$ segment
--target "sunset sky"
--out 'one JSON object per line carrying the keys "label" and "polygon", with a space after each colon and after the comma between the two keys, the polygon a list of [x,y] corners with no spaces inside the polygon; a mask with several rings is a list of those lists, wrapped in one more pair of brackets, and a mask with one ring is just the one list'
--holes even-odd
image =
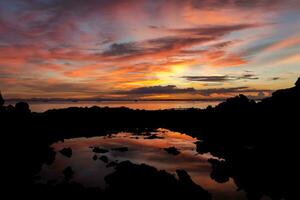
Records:
{"label": "sunset sky", "polygon": [[5,98],[31,98],[35,97],[50,98],[89,98],[93,97],[112,98],[221,98],[243,93],[253,97],[261,97],[269,95],[275,89],[291,87],[300,75],[300,0],[295,0],[0,0],[0,90]]}

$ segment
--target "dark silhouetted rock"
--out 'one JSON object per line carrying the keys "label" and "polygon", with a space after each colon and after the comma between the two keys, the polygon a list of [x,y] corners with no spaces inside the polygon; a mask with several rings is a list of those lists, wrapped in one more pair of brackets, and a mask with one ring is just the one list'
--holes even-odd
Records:
{"label": "dark silhouetted rock", "polygon": [[6,108],[6,110],[10,113],[14,112],[15,111],[15,107],[13,105],[9,104]]}
{"label": "dark silhouetted rock", "polygon": [[5,101],[3,98],[2,94],[1,93],[0,91],[0,107],[4,105]]}
{"label": "dark silhouetted rock", "polygon": [[50,147],[46,149],[44,153],[45,155],[45,159],[44,157],[45,161],[45,164],[50,165],[55,161],[56,153],[52,147]]}
{"label": "dark silhouetted rock", "polygon": [[31,112],[29,106],[29,104],[25,102],[19,102],[15,104],[15,108],[18,113],[29,113]]}
{"label": "dark silhouetted rock", "polygon": [[98,153],[106,153],[109,151],[106,149],[101,148],[97,147],[94,147],[93,150],[93,152]]}
{"label": "dark silhouetted rock", "polygon": [[92,159],[95,160],[99,159],[98,158],[97,155],[94,155]]}
{"label": "dark silhouetted rock", "polygon": [[212,171],[210,175],[212,179],[213,179],[220,183],[224,183],[228,181],[229,181],[229,170],[225,161],[221,161],[214,159],[210,159],[208,160],[212,165]]}
{"label": "dark silhouetted rock", "polygon": [[73,169],[69,166],[67,167],[63,170],[64,177],[66,181],[68,181],[73,178],[74,174],[74,173]]}
{"label": "dark silhouetted rock", "polygon": [[120,147],[116,148],[112,148],[113,151],[117,151],[124,152],[128,151],[128,148],[126,147]]}
{"label": "dark silhouetted rock", "polygon": [[117,164],[117,162],[112,161],[105,166],[107,167],[115,167]]}
{"label": "dark silhouetted rock", "polygon": [[164,148],[164,150],[168,153],[172,155],[176,155],[180,154],[180,151],[175,147],[167,147],[169,148]]}
{"label": "dark silhouetted rock", "polygon": [[300,77],[299,77],[295,84],[296,87],[300,87]]}
{"label": "dark silhouetted rock", "polygon": [[[255,101],[253,100],[251,100],[246,96],[242,94],[238,95],[238,96],[226,99],[226,101],[219,104],[215,107],[216,110],[220,112],[240,112],[251,109],[255,106]],[[212,109],[208,109],[208,111],[210,110]]]}
{"label": "dark silhouetted rock", "polygon": [[108,163],[108,161],[109,161],[107,156],[102,156],[98,158],[104,162],[104,163]]}
{"label": "dark silhouetted rock", "polygon": [[195,197],[199,197],[199,199],[211,199],[211,195],[205,190],[200,186],[193,182],[191,178],[185,170],[176,170],[177,175],[179,179],[180,187],[183,188],[184,191],[191,192]]}
{"label": "dark silhouetted rock", "polygon": [[125,161],[118,164],[115,168],[116,171],[106,176],[105,180],[108,185],[107,191],[113,194],[121,194],[126,196],[134,194],[138,191],[139,194],[143,194],[147,195],[147,197],[151,196],[164,195],[168,195],[169,198],[174,197],[184,197],[185,195],[194,196],[202,200],[206,200],[211,199],[210,194],[192,181],[186,172],[180,169],[177,173],[179,176],[179,180],[176,179],[174,175],[170,174],[163,170],[158,170],[151,166],[144,164],[139,165],[131,163],[130,161]]}
{"label": "dark silhouetted rock", "polygon": [[58,151],[63,155],[69,158],[71,158],[72,154],[72,150],[69,146],[69,148],[63,148],[62,150]]}

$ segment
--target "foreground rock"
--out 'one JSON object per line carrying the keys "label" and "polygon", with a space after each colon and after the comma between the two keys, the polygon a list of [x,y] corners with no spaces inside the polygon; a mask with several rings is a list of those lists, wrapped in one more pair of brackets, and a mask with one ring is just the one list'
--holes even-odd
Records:
{"label": "foreground rock", "polygon": [[130,161],[125,161],[116,165],[115,172],[105,177],[105,181],[109,186],[107,192],[114,194],[121,194],[126,196],[136,194],[136,193],[145,195],[153,197],[159,195],[171,197],[188,197],[196,197],[202,200],[207,200],[211,199],[211,195],[201,187],[193,182],[188,174],[183,170],[177,170],[177,174],[179,178],[178,181],[174,175],[170,174],[165,171],[157,169],[151,166],[144,164],[139,165],[131,163]]}
{"label": "foreground rock", "polygon": [[0,107],[2,107],[3,106],[5,102],[2,96],[2,95],[0,90]]}
{"label": "foreground rock", "polygon": [[168,153],[172,155],[176,155],[175,156],[181,153],[180,152],[176,147],[167,147],[169,148],[164,148],[164,150]]}
{"label": "foreground rock", "polygon": [[96,156],[95,154],[92,158],[93,160],[97,160],[98,158],[97,154]]}
{"label": "foreground rock", "polygon": [[105,163],[109,163],[107,162],[109,161],[107,156],[102,156],[98,158]]}
{"label": "foreground rock", "polygon": [[98,153],[105,153],[110,152],[106,149],[101,148],[97,147],[94,147],[93,150],[93,152]]}
{"label": "foreground rock", "polygon": [[71,158],[72,154],[72,150],[69,146],[69,148],[63,148],[62,150],[58,151],[63,155],[69,158]]}
{"label": "foreground rock", "polygon": [[74,173],[73,169],[69,166],[67,167],[63,170],[64,177],[66,181],[68,181],[73,178],[74,174]]}
{"label": "foreground rock", "polygon": [[128,151],[128,148],[126,147],[120,147],[116,148],[112,148],[113,151],[117,151],[124,152]]}

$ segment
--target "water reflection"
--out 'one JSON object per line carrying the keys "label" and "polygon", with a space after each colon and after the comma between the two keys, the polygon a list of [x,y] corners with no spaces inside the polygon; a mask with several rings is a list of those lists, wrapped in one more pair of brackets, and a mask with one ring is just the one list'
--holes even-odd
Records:
{"label": "water reflection", "polygon": [[[62,173],[67,167],[71,167],[74,172],[72,180],[82,184],[87,187],[97,187],[106,188],[107,186],[104,177],[114,172],[113,164],[128,160],[134,163],[139,164],[145,163],[160,170],[165,170],[170,173],[175,174],[177,169],[184,169],[191,177],[193,181],[201,186],[213,195],[213,199],[245,199],[243,192],[237,192],[234,184],[232,180],[223,184],[218,183],[210,178],[211,166],[206,160],[213,157],[209,154],[201,155],[197,153],[195,143],[197,140],[185,134],[174,132],[164,129],[159,129],[155,132],[149,132],[141,134],[137,134],[122,132],[106,136],[87,138],[77,138],[65,140],[64,142],[59,142],[52,145],[55,151],[58,152],[65,148],[72,148],[72,155],[70,158],[61,153],[57,153],[54,163],[50,166],[44,165],[40,175],[42,177],[41,182],[54,181],[58,183],[64,181],[64,174]],[[170,148],[179,152],[173,154],[165,149]]]}

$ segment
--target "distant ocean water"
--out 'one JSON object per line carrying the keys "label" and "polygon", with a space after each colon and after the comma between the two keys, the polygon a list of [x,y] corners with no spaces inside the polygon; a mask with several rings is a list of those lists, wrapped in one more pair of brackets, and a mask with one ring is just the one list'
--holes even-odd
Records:
{"label": "distant ocean water", "polygon": [[[175,108],[173,109],[196,108],[205,108],[209,105],[217,105],[220,101],[99,101],[79,101],[75,102],[63,101],[51,101],[47,102],[29,102],[31,111],[34,112],[43,112],[50,109],[56,109],[72,107],[90,107],[94,106],[105,107],[122,107],[122,106],[134,109],[156,110],[161,109],[168,109]],[[14,102],[7,102],[7,104],[14,104]]]}

